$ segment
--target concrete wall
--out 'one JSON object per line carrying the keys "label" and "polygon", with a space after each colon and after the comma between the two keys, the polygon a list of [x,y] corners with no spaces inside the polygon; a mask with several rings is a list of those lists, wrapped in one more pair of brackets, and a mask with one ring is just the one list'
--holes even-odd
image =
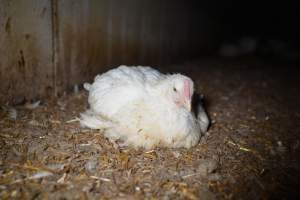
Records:
{"label": "concrete wall", "polygon": [[28,99],[50,95],[61,94],[64,90],[82,82],[91,80],[96,74],[121,64],[134,65],[158,65],[168,63],[175,63],[181,60],[187,59],[192,55],[196,55],[210,48],[209,29],[203,25],[199,28],[198,21],[198,10],[193,7],[192,1],[174,0],[93,0],[80,1],[74,0],[29,0],[25,1],[9,0],[0,0],[0,94],[0,99],[10,100],[16,96],[23,96]]}

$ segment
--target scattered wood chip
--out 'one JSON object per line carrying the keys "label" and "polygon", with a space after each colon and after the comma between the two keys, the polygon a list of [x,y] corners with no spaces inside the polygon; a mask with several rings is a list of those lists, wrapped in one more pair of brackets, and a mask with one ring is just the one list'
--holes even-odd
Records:
{"label": "scattered wood chip", "polygon": [[51,118],[50,122],[54,124],[61,124],[61,121],[57,120],[52,120]]}
{"label": "scattered wood chip", "polygon": [[29,180],[43,178],[48,176],[52,176],[54,174],[48,171],[41,171],[39,172],[38,172],[35,174],[27,178]]}
{"label": "scattered wood chip", "polygon": [[111,180],[107,178],[100,177],[94,176],[90,176],[90,178],[103,181],[106,182],[111,182]]}
{"label": "scattered wood chip", "polygon": [[238,149],[244,151],[248,152],[252,152],[253,150],[250,149],[242,146],[238,144],[233,142],[234,141],[227,141],[227,144],[231,144],[230,145],[238,147]]}
{"label": "scattered wood chip", "polygon": [[64,184],[67,177],[67,173],[64,173],[62,177],[57,180],[57,183],[63,184],[63,182]]}
{"label": "scattered wood chip", "polygon": [[38,101],[31,103],[27,102],[24,106],[25,108],[31,110],[35,109],[39,106],[41,101],[39,99]]}
{"label": "scattered wood chip", "polygon": [[66,123],[72,123],[80,121],[80,119],[76,117],[76,118],[66,121]]}
{"label": "scattered wood chip", "polygon": [[14,108],[9,108],[8,113],[10,118],[16,120],[18,115],[18,113],[16,109]]}

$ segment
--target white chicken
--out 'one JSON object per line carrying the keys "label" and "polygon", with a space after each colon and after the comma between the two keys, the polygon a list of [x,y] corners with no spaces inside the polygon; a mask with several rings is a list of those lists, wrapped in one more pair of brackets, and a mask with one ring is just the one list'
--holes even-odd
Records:
{"label": "white chicken", "polygon": [[198,119],[191,111],[191,103],[194,90],[193,81],[188,77],[180,74],[166,75],[150,67],[136,66],[138,67],[128,67],[124,65],[95,77],[93,84],[84,83],[84,88],[89,91],[88,101],[90,108],[84,113],[82,113],[80,121],[82,126],[102,130],[106,137],[112,140],[122,140],[125,145],[150,149],[156,146],[173,147],[182,147],[189,148],[196,145],[199,141],[201,134],[207,130],[209,124],[209,120],[202,106],[199,103],[198,114]]}

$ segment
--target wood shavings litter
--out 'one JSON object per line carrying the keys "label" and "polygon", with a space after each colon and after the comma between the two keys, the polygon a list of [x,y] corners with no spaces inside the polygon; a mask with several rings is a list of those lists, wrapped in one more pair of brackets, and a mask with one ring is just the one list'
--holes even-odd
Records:
{"label": "wood shavings litter", "polygon": [[38,106],[39,108],[39,106],[41,102],[39,99],[38,101],[31,103],[29,103],[29,102],[24,105],[25,108],[31,110],[36,109]]}

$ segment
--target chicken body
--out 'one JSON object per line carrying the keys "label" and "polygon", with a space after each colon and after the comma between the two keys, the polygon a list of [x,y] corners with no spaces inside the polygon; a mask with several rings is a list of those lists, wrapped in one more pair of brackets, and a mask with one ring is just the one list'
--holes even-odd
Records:
{"label": "chicken body", "polygon": [[194,114],[190,111],[191,99],[193,92],[193,83],[191,79],[185,76],[179,74],[169,75],[165,75],[149,67],[134,67],[120,66],[101,75],[96,76],[93,84],[85,84],[84,86],[89,92],[89,96],[88,101],[91,108],[81,115],[81,125],[95,129],[101,129],[108,138],[114,140],[121,140],[127,145],[149,149],[156,146],[173,147],[184,147],[189,148],[196,145],[199,141],[202,132],[206,131],[209,121],[207,116],[204,110],[201,111],[202,121],[197,120]]}

